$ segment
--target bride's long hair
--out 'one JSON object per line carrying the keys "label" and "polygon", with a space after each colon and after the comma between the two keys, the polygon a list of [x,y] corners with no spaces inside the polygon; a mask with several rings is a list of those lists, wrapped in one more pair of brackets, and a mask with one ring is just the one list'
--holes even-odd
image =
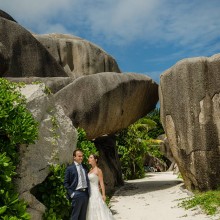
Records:
{"label": "bride's long hair", "polygon": [[96,163],[98,167],[98,164],[99,158],[97,154],[91,154],[94,158],[96,162]]}

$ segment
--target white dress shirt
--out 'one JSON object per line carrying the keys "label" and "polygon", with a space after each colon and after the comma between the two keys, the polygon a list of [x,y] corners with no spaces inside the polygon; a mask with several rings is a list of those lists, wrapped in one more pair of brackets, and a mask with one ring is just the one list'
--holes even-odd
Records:
{"label": "white dress shirt", "polygon": [[[74,161],[75,164],[77,169],[78,175],[78,184],[76,188],[76,190],[83,188],[86,188],[87,186],[87,185],[83,187],[82,184],[81,176],[80,173],[80,169],[79,171],[80,167],[78,167],[82,164],[78,164],[78,163]],[[82,168],[84,177],[85,181],[86,179],[85,170],[83,169]]]}
{"label": "white dress shirt", "polygon": [[[82,182],[80,172],[79,168],[80,170],[80,165],[82,164],[78,164],[78,163],[74,161],[74,163],[75,163],[78,174],[78,184],[76,188],[76,190],[83,188],[82,186]],[[82,169],[85,180],[86,180],[85,170],[83,169]],[[71,194],[71,197],[72,199],[75,193],[74,192]]]}

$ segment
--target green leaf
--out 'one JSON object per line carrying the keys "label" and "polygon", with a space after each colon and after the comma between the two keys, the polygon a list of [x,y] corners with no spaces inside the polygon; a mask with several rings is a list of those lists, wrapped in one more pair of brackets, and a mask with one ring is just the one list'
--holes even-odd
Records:
{"label": "green leaf", "polygon": [[18,198],[14,200],[9,204],[11,205],[16,204],[14,203],[18,202]]}
{"label": "green leaf", "polygon": [[0,214],[2,214],[7,210],[7,206],[4,206],[0,207]]}

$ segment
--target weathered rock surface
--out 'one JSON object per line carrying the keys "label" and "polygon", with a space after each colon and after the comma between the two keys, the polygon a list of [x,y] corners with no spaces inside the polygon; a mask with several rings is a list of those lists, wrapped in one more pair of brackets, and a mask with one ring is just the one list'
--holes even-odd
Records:
{"label": "weathered rock surface", "polygon": [[56,76],[59,77],[63,77],[67,76],[66,72],[63,69],[50,54],[42,44],[33,37],[33,35],[24,28],[17,23],[13,21],[0,17],[0,41],[5,47],[10,58],[9,69],[3,75],[0,71],[0,77],[4,76],[7,77],[28,77],[32,76],[41,77],[52,77]]}
{"label": "weathered rock surface", "polygon": [[174,173],[178,173],[179,172],[178,167],[176,163],[171,150],[169,144],[169,142],[165,134],[161,135],[156,139],[162,140],[161,141],[160,146],[160,150],[164,156],[168,159],[170,163],[169,164],[167,160],[166,163],[167,163],[169,168],[168,169],[167,171],[174,171]]}
{"label": "weathered rock surface", "polygon": [[4,74],[9,68],[9,64],[10,58],[8,53],[7,50],[4,45],[0,42],[0,75]]}
{"label": "weathered rock surface", "polygon": [[60,90],[69,84],[74,81],[74,79],[70,77],[4,77],[8,80],[14,82],[23,82],[26,84],[36,84],[40,82],[44,83],[49,90],[54,94],[58,91]]}
{"label": "weathered rock surface", "polygon": [[128,126],[154,109],[158,100],[158,85],[145,75],[137,74],[133,73],[121,74],[109,72],[110,73],[102,73],[81,77],[75,80],[67,86],[55,94],[56,102],[64,108],[66,115],[70,117],[75,127],[81,127],[85,129],[88,138],[91,139],[99,137],[105,134],[112,134]]}
{"label": "weathered rock surface", "polygon": [[157,138],[157,139],[161,140],[160,145],[160,150],[166,158],[170,160],[172,162],[176,161],[175,160],[173,156],[172,152],[170,148],[168,140],[165,134],[161,135]]}
{"label": "weathered rock surface", "polygon": [[62,34],[54,34],[36,35],[35,33],[34,37],[45,46],[45,47],[56,60],[65,70],[69,77],[76,78],[81,76],[86,75],[94,74],[102,72],[121,72],[114,58],[107,54],[103,49],[92,43],[88,41],[78,37],[72,35]]}
{"label": "weathered rock surface", "polygon": [[116,148],[116,138],[113,134],[109,136],[104,136],[97,138],[94,142],[95,145],[99,152],[99,159],[98,164],[101,169],[102,169],[104,178],[105,188],[107,193],[111,193],[115,188],[115,187],[120,186],[124,184],[122,177],[122,174],[120,162]]}
{"label": "weathered rock surface", "polygon": [[168,167],[166,163],[165,162],[161,160],[156,157],[152,156],[151,154],[147,154],[146,156],[145,154],[144,163],[146,171],[147,172],[163,172],[167,171]]}
{"label": "weathered rock surface", "polygon": [[203,57],[185,59],[179,62],[171,68],[166,71],[161,75],[160,88],[161,120],[167,136],[171,150],[188,189],[208,190],[217,188],[220,184],[220,85],[220,53],[209,58]]}
{"label": "weathered rock surface", "polygon": [[72,163],[72,151],[76,148],[77,134],[76,130],[73,126],[71,120],[64,114],[63,110],[59,105],[55,104],[52,96],[48,96],[43,92],[45,88],[43,83],[36,85],[28,85],[20,90],[24,94],[27,99],[27,106],[35,118],[39,123],[39,138],[36,143],[28,146],[23,145],[19,147],[21,160],[17,169],[18,177],[16,181],[17,186],[20,197],[25,199],[28,203],[28,210],[32,216],[31,220],[40,220],[45,210],[45,206],[37,200],[35,196],[30,193],[31,189],[37,185],[43,182],[50,172],[49,169],[50,164],[55,164]]}

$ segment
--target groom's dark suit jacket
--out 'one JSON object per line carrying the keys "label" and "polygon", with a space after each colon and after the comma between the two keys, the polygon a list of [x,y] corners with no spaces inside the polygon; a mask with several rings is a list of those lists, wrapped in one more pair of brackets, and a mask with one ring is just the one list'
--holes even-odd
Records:
{"label": "groom's dark suit jacket", "polygon": [[[64,186],[67,190],[67,196],[69,200],[70,198],[70,197],[74,191],[75,191],[78,184],[78,174],[77,169],[75,163],[73,163],[73,164],[67,167],[65,172],[64,185]],[[90,186],[88,176],[88,172],[86,167],[82,164],[83,167],[85,171],[86,177],[88,188],[88,192],[90,195]]]}

